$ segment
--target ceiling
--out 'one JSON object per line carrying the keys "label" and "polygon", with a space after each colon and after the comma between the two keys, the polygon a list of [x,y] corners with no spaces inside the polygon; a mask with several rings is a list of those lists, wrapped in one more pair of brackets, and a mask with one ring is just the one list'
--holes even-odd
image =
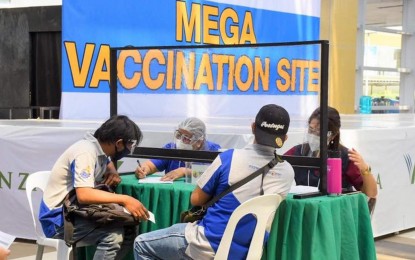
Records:
{"label": "ceiling", "polygon": [[403,0],[366,0],[366,16],[365,18],[366,22],[366,26],[383,27],[391,27],[402,26],[402,18]]}

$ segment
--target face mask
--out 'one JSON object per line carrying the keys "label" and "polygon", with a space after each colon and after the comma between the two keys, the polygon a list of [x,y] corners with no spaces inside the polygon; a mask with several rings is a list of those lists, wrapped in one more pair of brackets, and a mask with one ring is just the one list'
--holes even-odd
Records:
{"label": "face mask", "polygon": [[320,137],[313,134],[307,134],[307,140],[310,147],[310,149],[312,152],[316,151],[320,149]]}
{"label": "face mask", "polygon": [[115,145],[115,150],[116,152],[114,156],[111,158],[115,161],[119,160],[127,155],[131,153],[131,152],[126,146],[122,151],[118,151],[116,146]]}
{"label": "face mask", "polygon": [[189,150],[193,150],[193,146],[190,144],[186,144],[181,141],[182,140],[177,140],[176,138],[175,145],[176,143],[176,148],[178,149]]}

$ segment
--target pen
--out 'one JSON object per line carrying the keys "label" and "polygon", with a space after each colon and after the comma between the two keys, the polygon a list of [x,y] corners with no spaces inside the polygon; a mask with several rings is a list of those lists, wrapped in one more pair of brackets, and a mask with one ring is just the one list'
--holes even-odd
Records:
{"label": "pen", "polygon": [[[139,166],[142,171],[142,166],[138,158],[137,160],[138,166]],[[144,174],[144,179],[146,176],[146,174]]]}

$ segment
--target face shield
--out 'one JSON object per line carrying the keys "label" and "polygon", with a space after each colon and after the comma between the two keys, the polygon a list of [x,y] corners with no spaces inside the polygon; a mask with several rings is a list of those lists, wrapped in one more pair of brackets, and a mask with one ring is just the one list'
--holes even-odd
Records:
{"label": "face shield", "polygon": [[126,143],[127,149],[131,152],[128,154],[133,154],[135,149],[138,145],[138,141],[136,140],[128,140]]}
{"label": "face shield", "polygon": [[[309,126],[307,127],[305,132],[301,149],[301,155],[304,156],[317,157],[319,156],[320,146],[320,126],[318,125],[317,127]],[[329,131],[327,133],[327,145],[329,144],[332,133],[333,132]]]}
{"label": "face shield", "polygon": [[204,148],[204,144],[198,141],[204,140],[206,135],[205,136],[206,129],[205,124],[199,119],[194,117],[190,117],[180,123],[174,133],[174,141],[176,145],[176,148],[180,149],[193,150],[200,150]]}
{"label": "face shield", "polygon": [[118,150],[116,143],[115,146],[115,153],[112,157],[112,160],[115,161],[119,160],[128,155],[130,155],[134,152],[135,148],[138,144],[137,140],[129,140],[127,141],[123,141],[124,146],[123,150],[119,151]]}
{"label": "face shield", "polygon": [[189,133],[185,133],[183,130],[179,129],[174,131],[174,139],[176,146],[177,149],[192,150],[193,150],[193,145],[201,139],[202,139],[202,137],[198,137],[193,134],[194,135],[189,135]]}

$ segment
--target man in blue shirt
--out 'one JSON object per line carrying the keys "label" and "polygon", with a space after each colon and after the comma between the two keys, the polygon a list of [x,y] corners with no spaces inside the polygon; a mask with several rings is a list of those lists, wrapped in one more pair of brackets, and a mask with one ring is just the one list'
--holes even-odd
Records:
{"label": "man in blue shirt", "polygon": [[[142,234],[135,239],[134,248],[134,255],[136,260],[141,259],[213,259],[217,250],[227,224],[233,211],[244,202],[262,194],[279,194],[285,197],[289,191],[294,179],[294,170],[288,162],[284,161],[277,164],[265,174],[257,177],[218,200],[215,204],[208,208],[206,214],[202,220],[191,223],[185,223],[177,224],[165,229]],[[201,176],[191,196],[191,203],[195,206],[203,206],[211,199],[265,165],[273,158],[275,149],[281,147],[286,139],[290,120],[288,112],[283,108],[272,103],[261,108],[251,126],[255,138],[253,143],[242,149],[231,149],[221,153]],[[241,220],[236,229],[233,242],[230,250],[229,259],[245,259],[256,223],[254,217],[248,216]]]}

